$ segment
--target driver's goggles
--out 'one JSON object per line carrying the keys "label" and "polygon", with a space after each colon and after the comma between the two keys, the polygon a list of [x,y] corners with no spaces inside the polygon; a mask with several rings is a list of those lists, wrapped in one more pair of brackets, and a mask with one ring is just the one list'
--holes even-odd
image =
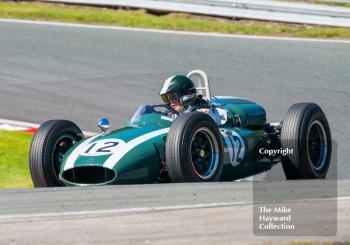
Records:
{"label": "driver's goggles", "polygon": [[175,101],[180,101],[181,96],[181,92],[180,91],[176,91],[174,92],[173,92],[161,95],[161,97],[164,103],[166,104],[170,104],[170,102]]}

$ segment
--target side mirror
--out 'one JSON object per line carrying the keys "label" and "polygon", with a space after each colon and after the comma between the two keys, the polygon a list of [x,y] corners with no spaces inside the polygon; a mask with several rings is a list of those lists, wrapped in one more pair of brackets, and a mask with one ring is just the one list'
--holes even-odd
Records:
{"label": "side mirror", "polygon": [[101,118],[98,122],[98,126],[104,134],[110,127],[110,124],[108,119],[106,118]]}

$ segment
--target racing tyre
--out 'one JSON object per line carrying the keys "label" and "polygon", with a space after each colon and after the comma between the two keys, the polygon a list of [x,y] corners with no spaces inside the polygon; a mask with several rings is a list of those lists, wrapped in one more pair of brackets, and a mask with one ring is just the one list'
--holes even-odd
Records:
{"label": "racing tyre", "polygon": [[177,117],[174,121],[169,131],[166,142],[166,163],[168,170],[169,176],[173,182],[201,182],[218,181],[221,175],[223,166],[223,149],[220,132],[215,122],[208,114],[200,112],[193,112],[191,113],[185,113]]}
{"label": "racing tyre", "polygon": [[282,158],[282,164],[285,175],[287,179],[320,179],[325,178],[329,167],[332,153],[332,145],[331,134],[328,122],[325,115],[319,106],[313,103],[299,103],[291,106],[284,119],[281,132],[281,144],[284,149],[288,148],[293,149],[293,153],[287,155]]}
{"label": "racing tyre", "polygon": [[34,187],[49,187],[62,186],[58,176],[60,167],[60,163],[66,151],[76,143],[84,138],[83,134],[77,125],[70,121],[64,120],[51,120],[42,124],[37,131],[31,143],[29,161],[30,167],[30,171]]}

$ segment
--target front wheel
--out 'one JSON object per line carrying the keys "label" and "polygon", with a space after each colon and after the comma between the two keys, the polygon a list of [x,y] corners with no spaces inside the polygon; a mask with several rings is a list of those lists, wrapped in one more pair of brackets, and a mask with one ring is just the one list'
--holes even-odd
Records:
{"label": "front wheel", "polygon": [[62,184],[59,180],[60,163],[65,153],[77,142],[83,139],[84,137],[82,132],[77,125],[70,121],[64,120],[51,120],[42,124],[37,131],[33,138],[30,149],[30,158],[29,156],[30,171],[34,187],[49,187],[62,186]]}
{"label": "front wheel", "polygon": [[190,113],[185,113],[176,118],[171,127],[167,137],[166,146],[166,163],[169,175],[173,182],[201,182],[218,181],[221,175],[223,166],[222,162],[223,156],[223,150],[220,132],[215,122],[208,114],[200,112],[194,112]]}
{"label": "front wheel", "polygon": [[299,103],[291,106],[283,122],[281,134],[281,144],[283,148],[293,149],[293,153],[289,155],[282,157],[282,164],[285,175],[287,179],[320,179],[325,178],[330,164],[332,152],[332,145],[331,134],[328,122],[325,115],[319,106],[313,103]]}

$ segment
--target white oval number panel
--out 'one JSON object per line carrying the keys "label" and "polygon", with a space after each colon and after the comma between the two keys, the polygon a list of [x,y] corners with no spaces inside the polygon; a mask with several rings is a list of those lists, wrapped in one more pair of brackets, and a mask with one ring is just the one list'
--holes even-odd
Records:
{"label": "white oval number panel", "polygon": [[125,142],[119,139],[102,139],[104,140],[95,141],[90,143],[85,147],[84,148],[80,154],[80,155],[87,156],[94,156],[109,155],[114,153],[121,147],[125,144]]}
{"label": "white oval number panel", "polygon": [[239,134],[234,131],[230,131],[228,132],[221,132],[224,137],[225,140],[228,148],[230,160],[232,166],[237,166],[243,160],[245,153],[245,146],[244,142],[242,138]]}

